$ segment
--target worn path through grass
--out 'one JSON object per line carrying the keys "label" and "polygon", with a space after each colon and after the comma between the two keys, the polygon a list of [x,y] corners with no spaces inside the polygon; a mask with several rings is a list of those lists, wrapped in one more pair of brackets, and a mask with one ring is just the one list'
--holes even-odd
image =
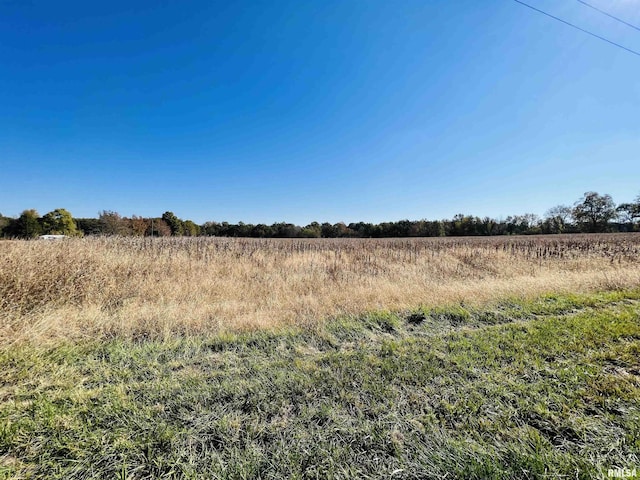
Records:
{"label": "worn path through grass", "polygon": [[545,296],[534,301],[503,302],[477,311],[460,306],[395,314],[383,312],[331,322],[312,331],[302,329],[195,337],[165,341],[122,341],[70,343],[53,347],[13,346],[0,351],[0,478],[405,478],[605,478],[609,468],[640,468],[640,290],[586,295]]}

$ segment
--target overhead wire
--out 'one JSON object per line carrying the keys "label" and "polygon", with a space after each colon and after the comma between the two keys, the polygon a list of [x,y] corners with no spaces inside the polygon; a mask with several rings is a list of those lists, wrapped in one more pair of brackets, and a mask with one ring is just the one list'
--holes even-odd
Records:
{"label": "overhead wire", "polygon": [[621,19],[613,15],[609,14],[609,13],[594,6],[582,0],[576,0],[580,3],[584,5],[597,11],[602,14],[628,26],[637,30],[640,31],[640,27],[636,26]]}
{"label": "overhead wire", "polygon": [[540,13],[587,34],[608,43],[624,50],[635,55],[640,56],[640,52],[633,50],[594,33],[571,23],[562,19],[530,5],[520,0],[513,0],[522,5]]}

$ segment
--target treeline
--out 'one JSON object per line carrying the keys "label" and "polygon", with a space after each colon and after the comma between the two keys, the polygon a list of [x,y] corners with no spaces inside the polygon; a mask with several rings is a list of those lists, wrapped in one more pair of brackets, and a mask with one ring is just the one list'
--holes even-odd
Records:
{"label": "treeline", "polygon": [[601,195],[596,192],[588,192],[572,206],[558,205],[548,210],[542,219],[534,214],[517,215],[498,220],[490,218],[459,214],[448,220],[405,220],[375,224],[362,222],[346,224],[341,222],[333,224],[313,222],[303,227],[283,222],[270,225],[220,222],[209,222],[199,225],[190,220],[182,220],[169,211],[156,218],[133,216],[129,218],[112,211],[102,211],[97,218],[74,218],[66,209],[57,209],[41,217],[36,210],[26,210],[17,218],[0,216],[0,236],[7,238],[32,238],[45,234],[53,234],[73,236],[93,235],[148,236],[210,236],[276,238],[366,238],[511,235],[522,234],[556,234],[560,233],[640,231],[640,194],[633,202],[616,205],[610,195]]}
{"label": "treeline", "polygon": [[179,219],[173,212],[165,212],[161,217],[153,218],[134,216],[130,218],[121,216],[118,212],[104,211],[99,214],[98,218],[73,218],[72,214],[65,209],[57,209],[41,217],[36,210],[24,210],[18,218],[10,218],[0,215],[0,235],[4,237],[19,238],[33,238],[42,235],[63,235],[72,236],[95,235],[144,236],[198,236],[201,232],[201,227],[192,221]]}

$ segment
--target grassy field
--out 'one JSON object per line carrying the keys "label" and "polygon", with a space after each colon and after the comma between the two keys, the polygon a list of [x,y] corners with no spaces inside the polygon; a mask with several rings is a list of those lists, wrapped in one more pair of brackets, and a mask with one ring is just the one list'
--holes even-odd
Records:
{"label": "grassy field", "polygon": [[24,345],[5,348],[0,355],[0,478],[328,478],[503,478],[606,478],[609,468],[640,468],[640,289],[597,294],[544,296],[534,301],[504,301],[485,308],[422,309],[401,315],[381,313],[332,321],[316,332],[299,328],[201,336],[161,341],[120,339],[66,343],[51,347]]}
{"label": "grassy field", "polygon": [[640,469],[640,235],[462,239],[274,241],[223,239],[85,239],[60,242],[0,242],[0,478],[65,478],[375,479],[474,478],[607,478],[610,468]]}
{"label": "grassy field", "polygon": [[448,306],[462,303],[478,306],[506,297],[530,298],[548,292],[584,292],[640,286],[640,234],[418,239],[350,239],[277,240],[208,238],[100,238],[76,239],[60,242],[26,241],[0,242],[0,344],[28,341],[39,343],[82,338],[146,338],[161,339],[188,334],[205,334],[287,326],[317,326],[327,319],[377,310],[396,311],[424,306]]}

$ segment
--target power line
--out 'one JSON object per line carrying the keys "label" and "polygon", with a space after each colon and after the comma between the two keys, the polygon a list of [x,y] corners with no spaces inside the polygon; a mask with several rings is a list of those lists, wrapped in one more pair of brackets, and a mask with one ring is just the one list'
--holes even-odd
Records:
{"label": "power line", "polygon": [[607,16],[620,22],[626,25],[639,31],[640,31],[640,27],[638,27],[625,21],[602,10],[582,0],[577,0],[578,2],[587,6],[597,11],[602,14]]}
{"label": "power line", "polygon": [[519,0],[513,0],[516,2],[531,9],[565,24],[569,26],[601,40],[615,46],[627,51],[640,57],[640,52],[630,49],[596,34],[575,25],[532,6]]}

